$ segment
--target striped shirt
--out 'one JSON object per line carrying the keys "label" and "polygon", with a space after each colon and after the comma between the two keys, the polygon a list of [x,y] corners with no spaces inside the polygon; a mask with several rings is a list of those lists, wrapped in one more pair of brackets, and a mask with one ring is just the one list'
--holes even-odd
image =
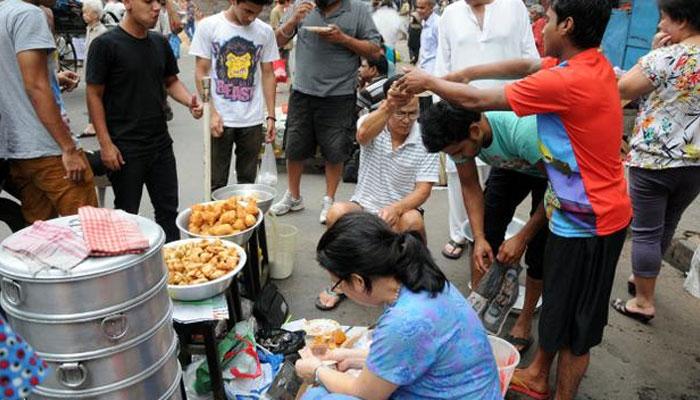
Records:
{"label": "striped shirt", "polygon": [[376,110],[385,98],[385,94],[383,88],[384,84],[387,80],[387,76],[380,76],[376,78],[358,93],[356,106],[361,110],[367,110],[370,112]]}
{"label": "striped shirt", "polygon": [[[368,212],[376,213],[383,208],[401,200],[410,194],[415,188],[416,182],[438,182],[438,174],[439,158],[437,153],[433,154],[428,153],[421,141],[420,124],[414,123],[408,136],[403,144],[395,149],[392,149],[391,135],[386,127],[379,135],[366,145],[361,145],[360,162],[358,177],[358,183],[351,201],[358,203]],[[358,122],[359,127],[366,117],[362,117]]]}

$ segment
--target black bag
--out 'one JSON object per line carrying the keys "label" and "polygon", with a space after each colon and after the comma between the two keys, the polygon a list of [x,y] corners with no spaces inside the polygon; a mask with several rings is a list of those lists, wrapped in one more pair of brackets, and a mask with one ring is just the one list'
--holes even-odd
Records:
{"label": "black bag", "polygon": [[287,302],[274,284],[268,283],[263,289],[253,306],[253,315],[256,319],[260,328],[265,331],[280,328],[287,318],[289,314],[289,308]]}

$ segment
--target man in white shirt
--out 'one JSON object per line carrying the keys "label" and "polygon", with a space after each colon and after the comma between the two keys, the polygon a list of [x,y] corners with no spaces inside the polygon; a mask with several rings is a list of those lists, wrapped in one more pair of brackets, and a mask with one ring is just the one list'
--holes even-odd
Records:
{"label": "man in white shirt", "polygon": [[[225,186],[228,180],[233,147],[235,142],[237,183],[254,183],[256,176],[258,155],[263,141],[262,124],[267,118],[267,133],[265,140],[270,142],[274,139],[276,82],[271,62],[280,58],[273,28],[257,18],[264,6],[270,4],[272,0],[234,0],[227,10],[203,19],[195,32],[189,54],[196,55],[195,79],[198,90],[201,94],[201,78],[211,76],[211,88],[213,103],[211,118],[212,150],[212,171],[211,184],[212,190]],[[263,107],[268,111],[266,118]]]}
{"label": "man in white shirt", "polygon": [[[396,49],[396,43],[403,37],[407,37],[407,33],[404,26],[404,22],[397,10],[392,7],[391,0],[382,0],[379,7],[372,13],[372,18],[386,45],[392,48]],[[372,3],[376,4],[376,1]]]}
{"label": "man in white shirt", "polygon": [[[433,75],[439,76],[471,66],[515,58],[540,58],[535,45],[527,9],[521,0],[465,0],[454,2],[445,9],[439,21],[438,49]],[[447,171],[450,239],[441,253],[449,258],[460,258],[466,241],[461,228],[467,217],[464,204],[467,193],[463,195],[455,164],[448,158],[446,167]],[[472,258],[472,285],[480,279],[486,259],[491,260],[495,258],[493,252],[485,238],[483,226],[477,226],[470,220],[475,242]],[[529,340],[531,325],[532,310],[524,309],[509,335],[514,339]],[[500,86],[507,82],[496,80],[479,80],[471,83],[480,88]],[[541,280],[538,287],[529,279],[526,291],[533,293],[541,290]]]}
{"label": "man in white shirt", "polygon": [[422,29],[420,39],[420,49],[418,63],[418,67],[427,72],[433,74],[438,46],[438,28],[439,16],[434,12],[435,0],[417,0],[416,5],[416,10],[418,15],[422,21]]}
{"label": "man in white shirt", "polygon": [[[408,104],[398,102],[395,98],[389,97],[381,103],[378,109],[359,119],[356,138],[361,147],[358,183],[350,202],[335,202],[327,214],[327,227],[332,226],[341,216],[350,212],[364,211],[376,214],[396,231],[417,231],[425,239],[425,230],[420,208],[429,197],[434,183],[438,181],[439,156],[435,153],[428,153],[421,140],[420,124],[416,123],[419,114],[418,99],[414,97]],[[327,287],[316,300],[316,307],[322,310],[334,309],[345,296],[338,291]],[[384,87],[384,95],[399,76],[386,81]]]}

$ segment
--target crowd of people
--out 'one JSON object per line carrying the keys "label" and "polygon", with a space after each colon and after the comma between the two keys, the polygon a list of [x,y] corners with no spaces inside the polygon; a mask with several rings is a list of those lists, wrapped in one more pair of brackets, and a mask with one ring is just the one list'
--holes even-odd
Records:
{"label": "crowd of people", "polygon": [[[551,0],[527,7],[522,0],[458,0],[443,8],[433,0],[410,1],[408,16],[395,2],[350,0],[278,1],[272,9],[269,24],[257,18],[272,0],[231,0],[227,8],[195,22],[193,3],[164,0],[83,1],[87,46],[84,76],[89,123],[82,134],[97,136],[100,155],[89,160],[71,131],[61,93],[77,88],[79,75],[58,69],[50,10],[54,0],[3,0],[0,4],[0,71],[5,78],[0,98],[0,185],[21,201],[21,219],[6,219],[14,231],[35,221],[74,214],[81,205],[97,205],[93,171],[105,170],[114,191],[114,207],[138,214],[144,185],[168,242],[181,237],[175,223],[179,205],[176,159],[167,123],[173,114],[168,98],[186,108],[196,120],[202,116],[203,77],[211,77],[212,190],[227,185],[234,146],[238,183],[254,183],[261,145],[275,140],[276,78],[272,63],[283,58],[292,76],[284,141],[288,189],[270,211],[279,216],[305,209],[301,185],[305,161],[321,151],[326,185],[318,220],[328,228],[318,244],[317,259],[332,281],[315,299],[316,308],[330,311],[347,298],[364,305],[385,307],[368,351],[336,351],[327,355],[339,365],[335,372],[321,359],[304,359],[297,364],[297,374],[320,385],[304,398],[390,398],[501,399],[498,373],[483,326],[461,293],[446,278],[428,252],[423,208],[439,178],[439,151],[447,154],[448,220],[443,256],[460,259],[468,243],[462,228],[467,222],[472,230],[471,285],[475,288],[494,261],[511,266],[523,259],[528,267],[523,311],[505,338],[524,354],[534,345],[532,329],[539,331],[534,362],[516,371],[509,389],[536,399],[550,399],[549,377],[556,358],[554,397],[573,400],[590,361],[590,349],[601,344],[610,309],[645,323],[656,316],[654,296],[662,259],[683,213],[700,192],[700,3],[694,0],[658,0],[661,18],[651,51],[620,77],[599,49],[612,10],[611,0]],[[632,234],[632,274],[627,282],[631,298],[609,301],[616,269],[629,226]],[[195,57],[194,94],[179,79],[180,31],[190,37],[189,55]],[[622,104],[637,100],[639,112],[626,157],[622,159]],[[530,197],[530,218],[514,236],[506,240],[506,230],[521,202]],[[350,174],[358,181],[351,199],[335,199],[342,176]],[[411,67],[398,67],[397,41],[408,38]],[[477,161],[491,168],[482,187]],[[538,327],[532,325],[539,297],[543,298]],[[363,370],[357,377],[340,372],[352,368]]]}

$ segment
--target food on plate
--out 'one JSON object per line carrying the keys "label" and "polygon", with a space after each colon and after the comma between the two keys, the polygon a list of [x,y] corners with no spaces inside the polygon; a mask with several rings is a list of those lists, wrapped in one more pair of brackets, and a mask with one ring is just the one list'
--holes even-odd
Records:
{"label": "food on plate", "polygon": [[327,26],[307,26],[302,28],[306,30],[315,33],[325,33],[329,32],[333,29],[332,28]]}
{"label": "food on plate", "polygon": [[340,348],[347,339],[345,333],[341,329],[337,329],[328,335],[314,336],[312,341],[309,347],[310,347],[312,354],[316,356],[322,356],[329,350]]}
{"label": "food on plate", "polygon": [[175,246],[163,248],[164,260],[168,269],[168,285],[194,285],[211,281],[221,277],[236,268],[239,261],[239,254],[235,247],[225,246],[222,241],[218,240],[202,240],[190,242]]}
{"label": "food on plate", "polygon": [[341,325],[336,321],[331,319],[315,319],[307,321],[306,322],[303,329],[309,336],[325,336],[332,335],[334,331],[339,330]]}
{"label": "food on plate", "polygon": [[191,213],[188,225],[188,231],[194,234],[209,236],[228,236],[236,234],[249,228],[255,225],[259,211],[257,204],[257,199],[253,197],[233,196],[228,199],[215,202],[200,204],[196,204],[192,206]]}

